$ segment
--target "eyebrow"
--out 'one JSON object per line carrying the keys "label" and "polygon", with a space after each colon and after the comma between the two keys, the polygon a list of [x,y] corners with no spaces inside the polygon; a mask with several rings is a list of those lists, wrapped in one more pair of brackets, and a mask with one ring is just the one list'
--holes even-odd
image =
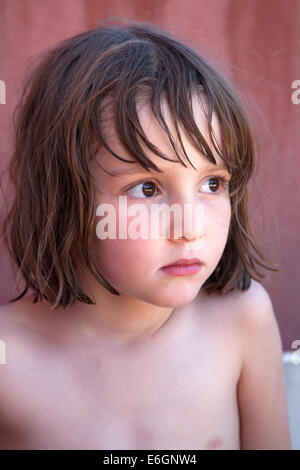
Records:
{"label": "eyebrow", "polygon": [[[136,174],[141,173],[147,171],[143,168],[139,168],[135,167],[130,169],[125,169],[117,171],[112,172],[110,173],[114,176],[127,175],[132,174]],[[212,165],[214,164],[207,163],[207,168],[211,168],[213,170],[227,170],[228,172],[228,169],[224,163],[219,163],[216,165]],[[150,173],[152,169],[150,167]]]}

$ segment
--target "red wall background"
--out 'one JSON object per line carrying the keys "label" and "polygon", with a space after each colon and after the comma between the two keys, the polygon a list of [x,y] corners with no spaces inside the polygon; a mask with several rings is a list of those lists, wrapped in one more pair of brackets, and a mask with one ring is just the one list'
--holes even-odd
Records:
{"label": "red wall background", "polygon": [[[267,255],[282,268],[279,273],[270,273],[262,282],[271,296],[282,337],[284,350],[291,350],[293,341],[300,338],[300,258],[299,235],[300,224],[299,197],[300,166],[299,143],[300,104],[292,103],[293,82],[300,79],[300,0],[160,0],[48,0],[0,0],[0,79],[6,83],[6,104],[0,104],[0,172],[4,168],[10,158],[12,147],[12,114],[20,94],[25,70],[30,60],[63,39],[84,30],[93,28],[104,18],[115,16],[154,22],[196,48],[233,82],[247,102],[259,132],[260,142],[260,153],[257,185],[253,186],[251,213],[258,241],[265,244]],[[0,242],[1,271],[0,276],[0,305],[8,302],[11,297],[21,293],[15,287],[15,276],[4,244]],[[1,193],[0,207],[4,205]]]}

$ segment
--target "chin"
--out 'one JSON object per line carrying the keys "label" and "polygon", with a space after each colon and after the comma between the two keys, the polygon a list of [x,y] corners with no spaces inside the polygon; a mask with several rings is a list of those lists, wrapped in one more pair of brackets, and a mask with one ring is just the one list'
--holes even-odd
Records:
{"label": "chin", "polygon": [[191,302],[195,299],[199,292],[201,285],[196,289],[191,287],[190,289],[178,288],[177,287],[176,291],[162,292],[154,298],[152,298],[150,303],[152,303],[158,306],[166,308],[175,308],[183,306]]}

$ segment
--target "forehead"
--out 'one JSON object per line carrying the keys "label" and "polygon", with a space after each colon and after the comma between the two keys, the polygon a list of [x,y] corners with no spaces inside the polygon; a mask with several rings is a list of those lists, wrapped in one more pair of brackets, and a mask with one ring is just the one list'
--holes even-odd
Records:
{"label": "forehead", "polygon": [[[96,161],[107,171],[114,174],[133,173],[139,170],[144,170],[143,168],[123,145],[120,140],[116,129],[113,111],[113,104],[110,100],[104,104],[102,125],[101,129],[103,137],[111,149],[120,157],[130,161],[130,163],[122,161],[115,157],[102,145],[96,155]],[[141,126],[149,141],[169,158],[177,162],[178,160],[168,136],[157,120],[152,111],[150,103],[146,97],[140,96],[136,103],[137,112]],[[215,150],[211,141],[208,129],[207,112],[207,102],[204,93],[198,94],[194,93],[192,96],[192,103],[194,118],[198,128],[209,145],[218,164],[224,163]],[[199,168],[199,163],[203,162],[212,165],[200,152],[194,145],[183,127],[178,123],[182,142],[189,159],[195,168]],[[163,116],[177,146],[181,148],[180,142],[177,135],[171,111],[166,100],[162,99],[161,105]],[[141,142],[142,147],[149,157],[161,170],[166,171],[173,163],[163,159],[154,153]],[[213,134],[219,146],[221,141],[221,134],[219,122],[215,113],[213,113],[212,120]],[[191,165],[181,152],[181,157],[187,166]]]}

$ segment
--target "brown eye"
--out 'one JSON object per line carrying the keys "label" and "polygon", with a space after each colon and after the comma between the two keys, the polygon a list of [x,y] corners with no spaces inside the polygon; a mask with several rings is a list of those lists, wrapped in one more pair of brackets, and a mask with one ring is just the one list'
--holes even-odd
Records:
{"label": "brown eye", "polygon": [[[206,187],[204,191],[208,193],[209,194],[220,193],[219,188],[220,190],[220,186],[225,190],[227,190],[228,186],[229,183],[227,181],[225,177],[211,177],[206,179],[202,186]],[[207,188],[208,186],[208,190],[207,192]]]}
{"label": "brown eye", "polygon": [[220,182],[218,179],[214,178],[210,178],[209,181],[209,187],[213,192],[217,191],[219,186]]}
{"label": "brown eye", "polygon": [[151,198],[154,194],[155,196],[156,189],[157,191],[156,184],[152,181],[144,181],[133,186],[129,189],[126,192],[131,196],[132,196],[136,198]]}
{"label": "brown eye", "polygon": [[151,197],[155,192],[155,186],[153,182],[144,182],[146,183],[142,183],[143,188],[143,192],[146,196]]}

